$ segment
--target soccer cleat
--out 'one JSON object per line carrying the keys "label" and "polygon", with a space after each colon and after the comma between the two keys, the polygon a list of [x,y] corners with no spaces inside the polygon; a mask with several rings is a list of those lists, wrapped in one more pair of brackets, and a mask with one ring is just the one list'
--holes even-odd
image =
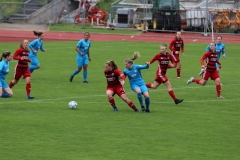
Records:
{"label": "soccer cleat", "polygon": [[179,78],[181,78],[181,76],[176,77]]}
{"label": "soccer cleat", "polygon": [[142,111],[145,111],[145,107],[143,105],[141,108]]}
{"label": "soccer cleat", "polygon": [[200,71],[199,76],[203,76],[201,75],[206,71],[204,69],[200,69],[202,70]]}
{"label": "soccer cleat", "polygon": [[134,111],[136,112],[141,112],[138,110],[138,109]]}
{"label": "soccer cleat", "polygon": [[30,99],[34,99],[34,96],[28,95],[27,94],[27,98]]}
{"label": "soccer cleat", "polygon": [[112,109],[114,110],[112,111],[117,112],[118,110],[118,108],[116,107]]}
{"label": "soccer cleat", "polygon": [[88,83],[88,81],[83,81],[83,83]]}
{"label": "soccer cleat", "polygon": [[192,77],[187,81],[187,85],[191,83],[192,83],[194,78]]}
{"label": "soccer cleat", "polygon": [[144,110],[149,113],[150,113],[150,110],[148,109]]}
{"label": "soccer cleat", "polygon": [[175,104],[179,104],[179,103],[183,102],[183,99],[176,99],[175,102]]}
{"label": "soccer cleat", "polygon": [[69,80],[70,80],[71,83],[72,81],[74,77],[74,76],[71,75]]}
{"label": "soccer cleat", "polygon": [[221,96],[221,95],[216,98],[222,99],[225,98]]}

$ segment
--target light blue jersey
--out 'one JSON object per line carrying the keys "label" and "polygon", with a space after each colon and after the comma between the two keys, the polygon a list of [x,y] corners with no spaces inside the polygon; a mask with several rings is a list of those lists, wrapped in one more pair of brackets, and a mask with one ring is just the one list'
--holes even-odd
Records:
{"label": "light blue jersey", "polygon": [[78,52],[77,55],[77,56],[84,57],[84,58],[88,58],[88,52],[90,47],[90,43],[91,44],[89,40],[85,41],[84,39],[80,39],[82,40],[78,41],[77,46],[80,52],[81,52],[85,55],[81,56]]}
{"label": "light blue jersey", "polygon": [[[218,44],[219,43],[215,42],[215,47],[216,45],[215,50],[216,50],[218,54],[217,58],[219,61],[221,54],[224,56],[226,56],[225,47],[226,46],[222,43]],[[209,51],[210,49],[210,45],[208,45],[206,49],[206,51]]]}
{"label": "light blue jersey", "polygon": [[5,81],[6,75],[8,74],[9,70],[9,62],[4,61],[6,60],[1,60],[3,61],[0,61],[0,88],[1,86],[3,90],[4,89],[9,88],[9,87]]}
{"label": "light blue jersey", "polygon": [[140,69],[141,71],[141,69],[145,69],[149,68],[149,65],[132,65],[132,69],[127,69],[129,68],[124,69],[123,73],[124,73],[125,76],[128,76],[128,80],[129,78],[131,88],[134,90],[135,87],[133,86],[137,86],[139,87],[144,85],[145,87],[146,85],[141,75]]}
{"label": "light blue jersey", "polygon": [[28,47],[29,45],[30,51],[29,56],[30,58],[34,58],[37,57],[37,53],[33,52],[32,48],[37,51],[40,49],[42,51],[44,51],[43,44],[42,39],[41,41],[38,37],[38,39],[36,39],[30,43],[29,43]]}
{"label": "light blue jersey", "polygon": [[3,61],[0,61],[0,80],[5,80],[7,73],[8,75],[9,69],[9,62],[6,62],[5,60],[1,60]]}

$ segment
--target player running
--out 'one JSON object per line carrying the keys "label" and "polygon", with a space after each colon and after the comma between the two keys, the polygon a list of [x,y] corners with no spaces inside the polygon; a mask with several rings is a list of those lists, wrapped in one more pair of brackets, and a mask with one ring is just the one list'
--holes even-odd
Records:
{"label": "player running", "polygon": [[177,72],[177,78],[181,78],[181,64],[180,57],[179,53],[180,55],[180,51],[181,49],[181,53],[184,57],[184,42],[182,38],[181,37],[181,33],[179,30],[177,33],[176,31],[176,36],[171,42],[169,48],[172,52],[170,53],[175,56],[177,60],[176,62],[177,70],[176,68]]}
{"label": "player running", "polygon": [[46,51],[43,46],[43,39],[44,35],[43,32],[41,32],[33,31],[34,35],[38,37],[38,38],[33,41],[28,45],[30,50],[29,58],[31,59],[31,65],[29,67],[30,72],[32,73],[35,69],[39,69],[40,68],[40,64],[37,58],[37,54],[39,49],[43,52],[47,52]]}
{"label": "player running", "polygon": [[[172,68],[176,67],[176,64],[177,60],[173,55],[166,52],[167,45],[166,44],[162,44],[160,47],[160,53],[158,53],[149,61],[151,62],[147,62],[149,65],[156,61],[158,61],[158,68],[156,72],[156,76],[155,80],[153,84],[149,83],[147,83],[147,87],[155,89],[162,83],[168,88],[168,92],[170,96],[171,96],[175,103],[176,104],[182,103],[183,99],[177,99],[170,83],[166,74],[168,68]],[[171,63],[173,64],[169,64],[169,61],[173,62]]]}
{"label": "player running", "polygon": [[[221,36],[217,36],[216,38],[215,47],[216,45],[215,49],[218,54],[217,56],[217,60],[221,60],[220,59],[221,53],[224,58],[226,57],[225,46],[222,42],[222,38]],[[210,46],[209,44],[206,48],[206,52],[208,52],[210,50]],[[216,67],[219,74],[219,66],[216,62]],[[202,75],[204,71],[204,69],[201,69],[200,73],[198,74],[201,75]]]}
{"label": "player running", "polygon": [[[126,68],[125,68],[123,72],[126,77],[127,75],[130,82],[130,85],[132,90],[137,93],[137,96],[141,106],[142,111],[150,112],[149,108],[150,102],[149,93],[145,83],[141,75],[141,69],[145,69],[149,68],[149,66],[148,64],[144,65],[137,65],[133,64],[133,61],[139,57],[141,55],[137,52],[135,52],[133,56],[133,58],[129,58],[125,59],[124,63]],[[146,108],[144,107],[142,97],[142,93],[145,99],[145,102]],[[123,79],[122,81],[122,85],[124,85],[125,81]]]}
{"label": "player running", "polygon": [[121,83],[119,79],[119,77],[121,77],[123,82],[125,80],[125,76],[123,74],[118,68],[117,64],[112,60],[111,61],[107,61],[105,64],[105,68],[104,73],[106,77],[107,81],[107,87],[106,92],[108,99],[109,102],[113,108],[113,109],[115,112],[118,111],[118,108],[117,108],[115,103],[114,96],[116,94],[124,101],[128,104],[130,108],[132,108],[135,112],[139,112],[139,111],[136,107],[131,100],[128,99]]}
{"label": "player running", "polygon": [[13,57],[13,59],[18,60],[18,63],[17,63],[15,68],[14,79],[10,82],[9,87],[11,88],[16,84],[18,83],[19,79],[23,76],[26,82],[26,89],[27,97],[28,99],[32,99],[35,97],[30,95],[31,90],[31,86],[30,79],[31,75],[30,71],[28,67],[28,62],[31,62],[31,59],[28,58],[29,54],[28,45],[28,40],[23,40],[20,44],[19,48],[16,51]]}
{"label": "player running", "polygon": [[[210,44],[210,50],[204,54],[202,58],[200,60],[201,66],[202,64],[202,69],[206,70],[205,71],[202,76],[202,78],[201,80],[196,78],[191,77],[187,82],[187,84],[194,82],[198,84],[203,86],[207,83],[208,79],[209,78],[210,78],[215,81],[216,86],[217,98],[223,98],[221,95],[221,91],[220,78],[219,74],[217,71],[216,63],[218,63],[219,68],[221,68],[221,64],[217,58],[218,54],[219,53],[215,51],[215,44],[216,43],[212,42]],[[204,64],[204,60],[206,60],[206,67]]]}

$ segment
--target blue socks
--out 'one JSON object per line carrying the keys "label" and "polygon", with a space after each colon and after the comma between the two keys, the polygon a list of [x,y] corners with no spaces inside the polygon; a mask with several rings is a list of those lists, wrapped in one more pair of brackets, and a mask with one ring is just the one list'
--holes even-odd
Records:
{"label": "blue socks", "polygon": [[145,99],[146,109],[149,109],[150,102],[150,98],[149,97]]}
{"label": "blue socks", "polygon": [[73,72],[72,76],[74,76],[79,73],[78,69],[77,69]]}
{"label": "blue socks", "polygon": [[141,106],[143,106],[142,95],[141,93],[137,93],[137,96]]}
{"label": "blue socks", "polygon": [[8,93],[4,92],[2,92],[2,96],[0,97],[5,98],[9,98],[10,97]]}
{"label": "blue socks", "polygon": [[84,70],[83,73],[84,81],[86,81],[87,77],[87,70]]}

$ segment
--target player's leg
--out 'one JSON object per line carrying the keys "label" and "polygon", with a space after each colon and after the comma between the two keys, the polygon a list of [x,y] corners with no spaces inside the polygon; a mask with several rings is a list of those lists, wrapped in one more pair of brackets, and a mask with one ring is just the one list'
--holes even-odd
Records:
{"label": "player's leg", "polygon": [[176,104],[180,103],[184,100],[182,99],[177,99],[173,90],[170,82],[168,81],[167,81],[163,84],[167,87],[169,95],[171,96],[175,103]]}
{"label": "player's leg", "polygon": [[79,73],[82,69],[83,65],[83,58],[79,57],[77,57],[77,64],[78,68],[72,73],[69,80],[70,80],[71,83],[75,75]]}
{"label": "player's leg", "polygon": [[24,79],[25,77],[26,84],[26,88],[27,98],[29,99],[33,99],[34,97],[35,96],[31,96],[30,92],[31,94],[31,86],[30,79],[31,75],[29,70],[26,70],[23,75]]}
{"label": "player's leg", "polygon": [[124,93],[119,93],[121,94],[117,93],[120,98],[127,103],[129,107],[133,109],[135,112],[139,112],[139,111],[131,100],[127,98],[126,94]]}
{"label": "player's leg", "polygon": [[136,85],[132,85],[131,87],[133,91],[137,93],[137,97],[141,107],[143,108],[144,107],[142,97],[142,92],[140,88],[138,88],[140,87]]}
{"label": "player's leg", "polygon": [[[22,76],[23,75],[21,71],[19,71],[15,70],[14,74],[14,78],[9,84],[10,89],[11,88],[16,84],[17,84],[19,80]],[[30,69],[29,72],[30,74]]]}
{"label": "player's leg", "polygon": [[217,98],[225,98],[221,96],[221,86],[220,77],[217,71],[212,74],[211,79],[213,79],[215,82],[216,86]]}
{"label": "player's leg", "polygon": [[9,98],[13,96],[13,92],[12,91],[9,87],[5,82],[6,81],[2,81],[1,83],[0,81],[0,87],[2,94],[1,92],[1,97],[4,98]]}
{"label": "player's leg", "polygon": [[118,110],[115,104],[114,95],[114,89],[112,88],[108,88],[107,87],[106,94],[108,98],[109,103],[110,103],[113,108],[113,109],[115,112],[118,111]]}
{"label": "player's leg", "polygon": [[35,69],[39,69],[40,68],[40,64],[37,58],[31,58],[32,61],[31,62],[29,68],[29,69],[32,74]]}
{"label": "player's leg", "polygon": [[87,78],[88,70],[87,72],[88,62],[88,58],[86,58],[85,57],[84,62],[83,71],[84,69],[83,74],[83,81],[84,83],[88,83]]}
{"label": "player's leg", "polygon": [[155,89],[159,87],[157,86],[161,85],[157,82],[155,80],[153,84],[149,83],[146,84],[147,88],[150,88]]}
{"label": "player's leg", "polygon": [[150,105],[150,99],[148,89],[145,85],[143,86],[141,86],[141,90],[144,96],[145,100],[146,110],[144,111],[149,112],[151,111],[149,109]]}
{"label": "player's leg", "polygon": [[181,62],[180,59],[177,63],[176,69],[177,71],[177,78],[181,78]]}

